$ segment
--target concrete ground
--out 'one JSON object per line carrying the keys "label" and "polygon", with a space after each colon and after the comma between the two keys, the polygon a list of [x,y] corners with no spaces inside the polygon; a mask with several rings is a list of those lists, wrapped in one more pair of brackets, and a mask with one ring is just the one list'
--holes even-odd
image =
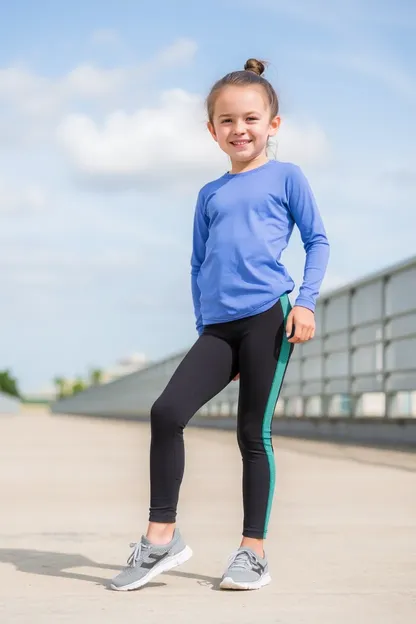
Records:
{"label": "concrete ground", "polygon": [[129,543],[138,540],[147,523],[149,429],[147,424],[49,415],[40,409],[0,418],[0,624],[113,623],[119,622],[201,624],[275,624],[410,624],[416,621],[416,454],[276,438],[277,486],[267,546],[273,584],[257,592],[221,592],[217,586],[229,553],[239,544],[241,521],[240,478],[241,463],[233,432],[189,428],[186,433],[187,465],[181,497],[179,522],[183,535],[194,551],[194,557],[182,567],[161,576],[142,590],[125,593],[108,590],[108,581],[124,564],[130,552]]}

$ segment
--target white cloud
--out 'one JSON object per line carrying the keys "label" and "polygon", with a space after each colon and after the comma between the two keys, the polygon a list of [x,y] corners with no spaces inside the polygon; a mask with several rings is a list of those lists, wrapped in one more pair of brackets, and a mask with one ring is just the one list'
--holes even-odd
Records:
{"label": "white cloud", "polygon": [[98,45],[106,45],[110,44],[111,45],[119,43],[120,37],[117,31],[108,27],[107,29],[98,29],[93,32],[91,36],[91,43]]}
{"label": "white cloud", "polygon": [[220,167],[221,159],[218,149],[206,131],[201,97],[177,89],[161,93],[160,104],[156,108],[142,109],[130,115],[122,110],[109,115],[100,127],[92,118],[85,115],[70,115],[63,121],[58,130],[59,139],[77,170],[83,174],[94,177],[109,176],[123,180],[132,179],[138,184],[159,181],[174,181],[177,174],[188,175],[192,172]]}
{"label": "white cloud", "polygon": [[9,103],[19,108],[21,112],[32,114],[48,114],[56,109],[59,102],[58,93],[50,80],[36,74],[30,72],[24,68],[20,67],[8,67],[10,68],[0,69],[0,103]]}
{"label": "white cloud", "polygon": [[197,45],[195,41],[185,38],[180,38],[171,45],[160,51],[155,57],[151,64],[151,68],[156,69],[159,67],[166,67],[173,66],[178,64],[183,65],[193,60],[197,50]]}
{"label": "white cloud", "polygon": [[57,85],[58,90],[62,97],[70,99],[74,97],[89,98],[97,98],[112,94],[123,88],[127,81],[129,76],[129,70],[120,68],[112,69],[104,69],[96,67],[92,65],[81,65],[69,72]]}
{"label": "white cloud", "polygon": [[186,65],[194,59],[197,49],[196,41],[184,38],[180,38],[171,44],[160,50],[151,58],[132,67],[122,68],[105,69],[86,64],[76,67],[63,78],[58,85],[58,89],[64,97],[69,99],[74,97],[97,98],[119,93],[131,84],[135,85],[145,78],[164,69],[179,65]]}
{"label": "white cloud", "polygon": [[47,204],[47,198],[44,190],[38,186],[33,185],[20,189],[12,188],[8,185],[0,181],[0,215],[29,215],[38,214],[45,211]]}
{"label": "white cloud", "polygon": [[124,91],[141,84],[141,81],[155,73],[176,65],[185,65],[194,58],[197,48],[196,43],[189,39],[180,38],[159,51],[155,56],[136,66],[124,68],[106,68],[98,67],[92,64],[80,64],[65,75],[54,79],[46,78],[27,69],[19,66],[0,69],[0,104],[5,103],[17,107],[21,113],[38,116],[49,116],[55,113],[60,113],[71,100],[102,98],[109,96],[120,96]]}
{"label": "white cloud", "polygon": [[18,99],[27,97],[31,92],[35,91],[42,86],[47,86],[48,81],[22,68],[14,67],[8,67],[10,68],[0,69],[0,98],[7,98]]}
{"label": "white cloud", "polygon": [[[78,173],[93,179],[112,179],[114,183],[137,185],[141,187],[148,184],[177,184],[180,179],[184,180],[191,174],[199,174],[207,176],[220,174],[227,162],[226,157],[211,138],[206,128],[202,97],[179,89],[175,89],[161,93],[159,104],[153,108],[142,108],[131,114],[121,111],[109,115],[101,125],[86,115],[68,115],[58,127],[58,138]],[[286,160],[295,160],[301,163],[320,163],[329,155],[329,144],[324,131],[314,123],[299,125],[289,119],[282,127],[279,143],[279,158]]]}

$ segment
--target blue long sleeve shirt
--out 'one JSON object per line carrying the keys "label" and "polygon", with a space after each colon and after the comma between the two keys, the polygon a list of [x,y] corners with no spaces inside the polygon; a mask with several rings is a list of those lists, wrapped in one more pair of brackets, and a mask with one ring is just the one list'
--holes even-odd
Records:
{"label": "blue long sleeve shirt", "polygon": [[282,253],[287,246],[295,223],[299,229],[306,254],[304,276],[295,305],[302,306],[314,311],[316,302],[328,262],[329,246],[323,223],[312,192],[307,180],[299,167],[294,164],[271,160],[259,167],[236,175],[228,173],[204,186],[199,192],[194,215],[191,279],[193,303],[198,334],[202,334],[204,325],[235,320],[263,312],[272,307],[283,294],[292,292],[295,284],[280,260]]}

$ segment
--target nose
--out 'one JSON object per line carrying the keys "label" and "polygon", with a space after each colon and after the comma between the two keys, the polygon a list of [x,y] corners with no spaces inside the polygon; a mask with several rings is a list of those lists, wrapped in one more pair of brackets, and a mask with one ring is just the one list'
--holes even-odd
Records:
{"label": "nose", "polygon": [[245,133],[245,128],[243,123],[239,121],[237,121],[234,126],[234,134],[239,135],[241,135]]}

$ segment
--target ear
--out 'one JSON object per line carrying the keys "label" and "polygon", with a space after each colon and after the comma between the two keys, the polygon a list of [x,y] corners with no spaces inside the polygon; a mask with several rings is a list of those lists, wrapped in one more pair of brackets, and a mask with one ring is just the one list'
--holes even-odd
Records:
{"label": "ear", "polygon": [[278,115],[271,120],[269,130],[269,137],[274,136],[276,135],[279,129],[281,121],[281,119]]}
{"label": "ear", "polygon": [[215,130],[213,125],[211,122],[207,122],[207,127],[211,135],[216,142],[217,142],[217,138]]}

